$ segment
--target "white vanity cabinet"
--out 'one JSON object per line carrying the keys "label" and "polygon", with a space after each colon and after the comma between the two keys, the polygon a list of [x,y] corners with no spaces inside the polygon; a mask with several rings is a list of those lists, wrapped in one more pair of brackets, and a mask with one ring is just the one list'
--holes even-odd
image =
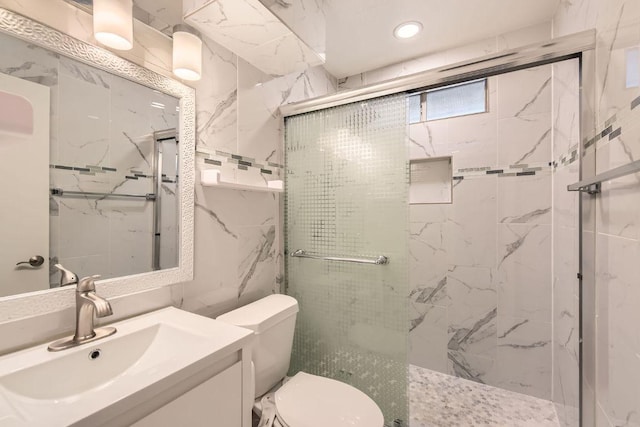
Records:
{"label": "white vanity cabinet", "polygon": [[136,427],[163,427],[188,426],[193,427],[206,426],[210,427],[221,426],[229,427],[236,426],[243,426],[242,389],[242,362],[238,362],[196,387],[152,413],[132,425]]}
{"label": "white vanity cabinet", "polygon": [[139,427],[196,427],[200,426],[251,427],[252,404],[251,373],[251,347],[254,337],[252,331],[170,307],[112,324],[118,330],[114,335],[59,352],[48,352],[46,343],[0,357],[0,425],[16,427],[44,426],[59,427],[121,427],[133,425]]}

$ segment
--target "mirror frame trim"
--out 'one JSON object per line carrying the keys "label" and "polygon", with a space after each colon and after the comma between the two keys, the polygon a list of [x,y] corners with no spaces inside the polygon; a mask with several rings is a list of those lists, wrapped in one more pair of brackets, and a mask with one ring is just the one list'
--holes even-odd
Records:
{"label": "mirror frame trim", "polygon": [[[98,282],[99,293],[106,298],[114,298],[193,280],[194,217],[195,137],[195,90],[179,82],[126,60],[107,50],[80,40],[19,14],[0,7],[0,32],[34,44],[49,50],[175,97],[179,99],[180,116],[179,123],[180,146],[179,155],[179,192],[180,196],[179,227],[179,266],[174,268],[103,280]],[[75,306],[75,289],[65,289],[55,288],[0,298],[0,323],[17,319],[63,310]]]}

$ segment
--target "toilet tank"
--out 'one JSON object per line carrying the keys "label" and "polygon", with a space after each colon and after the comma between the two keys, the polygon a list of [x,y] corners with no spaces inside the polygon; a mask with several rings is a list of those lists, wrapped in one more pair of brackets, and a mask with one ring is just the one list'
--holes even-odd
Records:
{"label": "toilet tank", "polygon": [[256,338],[252,350],[252,359],[255,369],[255,397],[260,397],[268,391],[285,377],[289,368],[298,304],[294,298],[286,295],[274,294],[217,317],[220,321],[253,330]]}

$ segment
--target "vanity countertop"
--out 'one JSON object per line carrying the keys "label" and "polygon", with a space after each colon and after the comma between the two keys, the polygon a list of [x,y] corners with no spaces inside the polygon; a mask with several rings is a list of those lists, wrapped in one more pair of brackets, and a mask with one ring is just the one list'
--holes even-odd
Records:
{"label": "vanity countertop", "polygon": [[170,396],[174,389],[179,394],[180,384],[189,382],[195,385],[206,379],[197,377],[214,373],[217,365],[221,370],[241,360],[242,349],[249,346],[253,338],[252,331],[170,307],[111,324],[118,329],[115,335],[60,352],[48,352],[46,343],[0,357],[0,426],[67,425],[105,425],[131,411],[146,405],[153,410],[148,402],[157,395],[166,402],[178,396]]}

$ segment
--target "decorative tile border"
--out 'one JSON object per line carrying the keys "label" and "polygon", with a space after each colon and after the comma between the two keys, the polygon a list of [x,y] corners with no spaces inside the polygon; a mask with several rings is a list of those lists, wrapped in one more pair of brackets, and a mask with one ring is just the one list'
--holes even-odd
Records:
{"label": "decorative tile border", "polygon": [[610,141],[622,135],[623,131],[623,124],[631,123],[634,117],[633,116],[640,114],[640,96],[638,96],[626,107],[607,119],[602,127],[595,135],[590,138],[585,138],[583,141],[584,152],[583,156],[586,155],[587,149],[595,145],[602,140],[606,142]]}
{"label": "decorative tile border", "polygon": [[218,150],[213,150],[211,151],[204,149],[197,148],[196,151],[196,158],[202,159],[204,163],[217,166],[221,166],[225,164],[229,165],[233,168],[240,170],[247,171],[255,169],[259,170],[263,174],[279,176],[281,171],[284,167],[283,165],[268,161],[257,162],[256,159],[243,156]]}
{"label": "decorative tile border", "polygon": [[[102,166],[89,165],[83,166],[74,166],[55,164],[50,164],[48,168],[59,170],[73,172],[77,172],[82,175],[96,176],[96,174],[106,174],[113,175],[117,174],[118,170],[117,168]],[[142,171],[135,169],[131,169],[125,172],[124,179],[137,180],[142,178],[147,179],[154,179],[153,175],[146,174]],[[162,176],[162,182],[168,182],[173,183],[177,182],[178,176],[168,176],[164,173]]]}
{"label": "decorative tile border", "polygon": [[459,181],[468,178],[477,178],[490,176],[507,177],[532,176],[542,172],[548,172],[552,170],[553,162],[547,163],[523,164],[504,166],[498,166],[494,167],[488,166],[468,168],[462,168],[455,170],[454,175],[451,179]]}
{"label": "decorative tile border", "polygon": [[567,166],[575,162],[578,158],[578,145],[573,145],[569,150],[569,151],[561,155],[558,160],[553,162],[554,170],[560,166]]}

